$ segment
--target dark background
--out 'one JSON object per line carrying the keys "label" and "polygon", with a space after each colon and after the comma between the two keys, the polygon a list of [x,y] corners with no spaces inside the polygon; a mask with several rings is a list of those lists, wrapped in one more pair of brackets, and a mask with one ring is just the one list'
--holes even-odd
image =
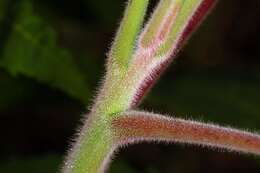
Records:
{"label": "dark background", "polygon": [[[108,50],[123,12],[125,2],[121,0],[108,1],[104,0],[79,0],[75,1],[67,0],[0,0],[0,7],[0,163],[0,173],[7,173],[51,173],[57,172],[74,133],[87,109],[91,104],[101,77],[104,73],[105,54]],[[192,38],[179,55],[178,59],[173,63],[141,105],[143,109],[164,113],[170,113],[174,116],[216,123],[254,131],[260,131],[260,95],[259,91],[260,83],[260,53],[259,49],[260,37],[260,0],[221,0],[216,7]],[[205,148],[183,145],[141,144],[121,149],[112,163],[111,173],[192,173],[232,173],[260,173],[260,158],[253,156],[235,153],[219,152]],[[153,0],[150,7],[151,10],[157,1]]]}

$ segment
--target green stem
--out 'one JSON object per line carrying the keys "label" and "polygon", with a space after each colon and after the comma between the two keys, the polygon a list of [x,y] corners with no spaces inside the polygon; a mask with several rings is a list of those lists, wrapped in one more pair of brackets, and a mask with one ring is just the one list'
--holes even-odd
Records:
{"label": "green stem", "polygon": [[138,35],[142,26],[142,25],[146,11],[149,0],[129,0],[128,3],[126,11],[123,18],[118,32],[112,47],[110,55],[113,60],[114,61],[118,64],[120,69],[118,69],[119,71],[123,73],[127,68],[129,62],[133,53],[133,51],[135,47],[135,43]]}
{"label": "green stem", "polygon": [[[65,163],[62,173],[95,173],[104,172],[107,164],[106,163],[109,159],[110,154],[113,150],[114,147],[110,128],[107,121],[100,119],[96,119],[94,120],[89,120],[85,125],[81,131],[82,131],[77,141],[72,150],[72,152]],[[93,117],[89,117],[92,119]]]}

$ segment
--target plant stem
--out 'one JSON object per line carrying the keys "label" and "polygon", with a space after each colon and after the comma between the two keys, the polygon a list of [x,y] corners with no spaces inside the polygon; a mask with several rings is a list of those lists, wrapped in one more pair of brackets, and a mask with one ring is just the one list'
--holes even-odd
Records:
{"label": "plant stem", "polygon": [[[95,115],[95,117],[90,117],[90,119],[83,128],[76,143],[72,149],[71,152],[64,165],[65,165],[62,172],[65,173],[95,173],[104,172],[106,168],[106,164],[109,160],[110,153],[112,152],[114,147],[113,144],[111,132],[107,122],[101,119],[97,119]],[[96,118],[93,121],[92,118]]]}
{"label": "plant stem", "polygon": [[131,111],[124,114],[118,118],[113,121],[113,126],[118,134],[118,138],[121,144],[129,144],[138,142],[143,141],[163,141],[196,144],[218,148],[228,149],[228,150],[255,154],[260,156],[260,135],[251,133],[244,131],[208,124],[186,120],[170,118],[156,114],[135,111]]}

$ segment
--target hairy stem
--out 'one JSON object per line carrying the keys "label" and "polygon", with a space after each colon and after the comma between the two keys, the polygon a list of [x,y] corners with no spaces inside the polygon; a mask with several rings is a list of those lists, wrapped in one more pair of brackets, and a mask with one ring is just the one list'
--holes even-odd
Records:
{"label": "hairy stem", "polygon": [[138,142],[143,141],[162,141],[175,142],[195,144],[217,148],[221,148],[239,152],[250,153],[260,155],[260,135],[251,133],[244,131],[208,124],[186,120],[171,118],[156,114],[141,112],[134,111],[130,111],[125,113],[113,121],[113,125],[114,129],[117,133],[117,137],[121,144],[129,144]]}
{"label": "hairy stem", "polygon": [[107,167],[109,160],[110,160],[110,156],[114,149],[113,139],[111,137],[111,131],[107,121],[91,116],[88,121],[82,129],[76,142],[70,152],[68,157],[65,162],[63,168],[62,173],[99,173],[104,172]]}
{"label": "hairy stem", "polygon": [[111,60],[117,63],[117,67],[110,67],[113,68],[121,68],[116,70],[119,70],[122,74],[127,67],[132,55],[137,37],[140,30],[141,29],[145,14],[149,0],[129,0],[128,3],[125,13],[115,39],[109,56],[110,56]]}

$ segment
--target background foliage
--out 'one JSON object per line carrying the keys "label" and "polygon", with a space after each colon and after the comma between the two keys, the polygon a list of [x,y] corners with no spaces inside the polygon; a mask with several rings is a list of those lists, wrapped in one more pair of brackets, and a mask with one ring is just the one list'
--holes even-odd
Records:
{"label": "background foliage", "polygon": [[[74,2],[66,0],[19,0],[0,0],[0,128],[2,133],[0,143],[0,172],[10,173],[57,172],[77,126],[80,122],[81,116],[86,110],[86,105],[90,105],[101,77],[104,72],[105,53],[109,48],[124,6],[124,0],[104,1],[100,2],[95,0],[79,0]],[[259,68],[260,64],[260,54],[258,50],[260,23],[260,2],[256,0],[248,2],[241,0],[231,0],[229,1],[220,1],[217,7],[187,45],[178,58],[141,105],[144,109],[155,110],[163,113],[174,112],[174,116],[185,117],[224,124],[246,129],[260,130],[260,94],[258,90],[260,86]],[[221,153],[195,147],[184,147],[177,145],[155,145],[140,144],[121,151],[113,163],[111,172],[143,173],[194,172],[260,172],[260,160],[251,156],[239,156],[235,154]],[[150,8],[158,1],[154,0]]]}

